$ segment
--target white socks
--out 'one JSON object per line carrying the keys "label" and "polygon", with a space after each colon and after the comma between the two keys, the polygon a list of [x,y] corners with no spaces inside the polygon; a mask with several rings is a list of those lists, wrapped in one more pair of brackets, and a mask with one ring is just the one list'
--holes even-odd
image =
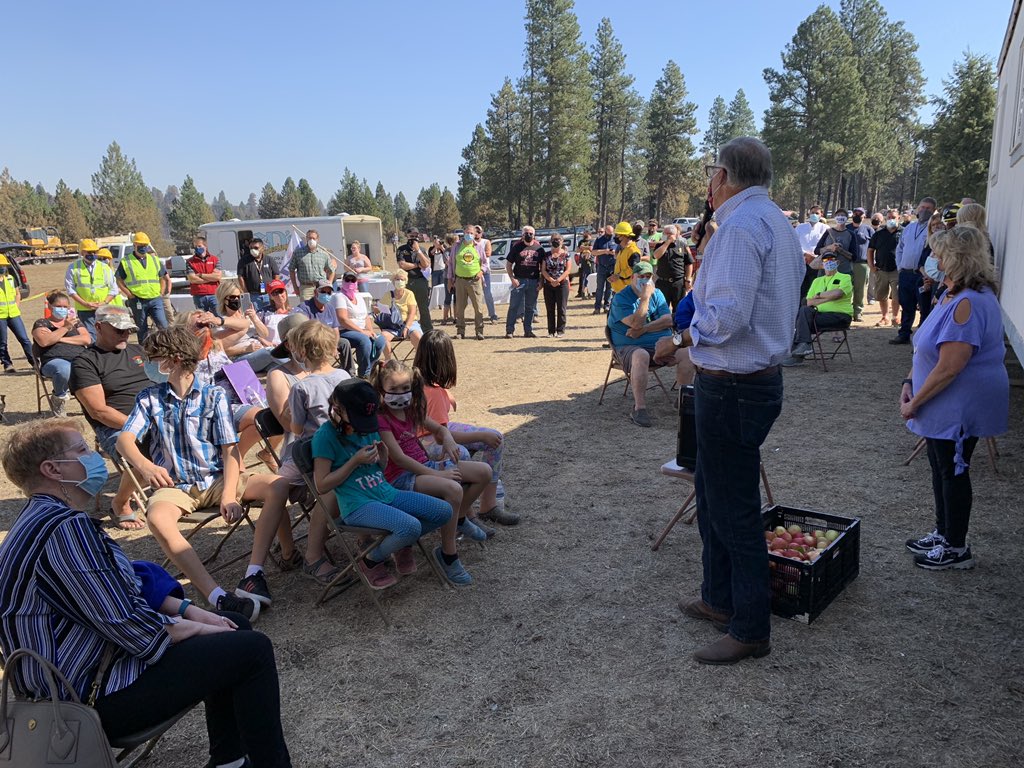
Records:
{"label": "white socks", "polygon": [[209,594],[208,599],[209,604],[216,608],[219,598],[227,594],[223,589],[218,586]]}
{"label": "white socks", "polygon": [[263,571],[263,565],[255,565],[250,563],[245,572],[244,577],[247,578],[255,574],[259,573]]}

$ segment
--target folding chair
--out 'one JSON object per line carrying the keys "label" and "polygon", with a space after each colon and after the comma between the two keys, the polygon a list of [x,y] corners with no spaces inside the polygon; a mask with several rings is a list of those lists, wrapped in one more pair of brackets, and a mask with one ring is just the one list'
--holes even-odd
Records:
{"label": "folding chair", "polygon": [[45,401],[51,413],[50,400],[51,394],[49,381],[42,374],[38,359],[34,359],[32,363],[33,371],[35,375],[35,383],[36,389],[38,414],[43,415],[42,403]]}
{"label": "folding chair", "polygon": [[[123,736],[109,741],[111,748],[116,751],[115,762],[125,768],[132,768],[140,763],[149,756],[162,736],[190,711],[192,706],[176,714],[167,720],[152,727],[136,733]],[[140,748],[144,748],[142,752],[132,757],[133,753]]]}
{"label": "folding chair", "polygon": [[[672,459],[661,466],[661,473],[667,476],[683,480],[691,484],[694,488],[651,547],[652,551],[657,551],[660,546],[677,522],[681,520],[686,524],[692,524],[697,514],[695,492],[694,474],[692,470],[680,466]],[[766,502],[761,508],[773,506],[774,502],[772,493],[763,463],[759,466],[761,482],[765,492]]]}
{"label": "folding chair", "polygon": [[[282,459],[271,443],[271,438],[285,435],[285,430],[270,408],[264,408],[257,413],[254,424],[260,437],[263,446],[280,466],[282,463]],[[289,504],[298,504],[301,511],[299,517],[291,523],[293,531],[304,520],[308,522],[310,518],[310,514],[315,505],[315,498],[305,486],[293,488],[289,496]],[[302,536],[295,540],[298,541],[306,537]]]}
{"label": "folding chair", "polygon": [[[819,329],[817,325],[817,319],[815,315],[812,326],[814,334],[811,343],[814,350],[808,358],[822,362],[823,372],[828,372],[826,359],[833,360],[840,354],[848,356],[852,363],[852,354],[848,340],[848,331],[852,322],[852,316],[841,328]],[[822,335],[827,333],[842,334],[842,339],[829,354],[825,352],[821,339]]]}
{"label": "folding chair", "polygon": [[[95,450],[102,456],[109,459],[113,464],[120,480],[121,477],[126,476],[126,463],[116,450],[111,455],[104,451],[97,438],[95,444]],[[133,484],[137,488],[131,492],[131,501],[136,507],[136,512],[144,516],[146,509],[146,499],[145,495],[139,492],[137,480],[133,477],[129,475],[130,479],[134,480]],[[99,496],[97,496],[95,502],[95,509],[98,514],[100,510]]]}
{"label": "folding chair", "polygon": [[[602,405],[612,370],[621,370],[625,377],[625,385],[623,393],[624,398],[629,394],[631,383],[631,376],[624,368],[620,357],[612,342],[611,332],[607,324],[604,329],[605,336],[608,342],[611,351],[611,355],[605,381],[602,390],[598,404]],[[659,386],[667,398],[672,399],[670,394],[660,379],[657,371],[665,366],[654,362],[652,358],[649,366],[649,370],[654,379],[655,383],[648,386],[648,390]]]}
{"label": "folding chair", "polygon": [[[1000,455],[996,441],[994,437],[986,437],[985,442],[990,465],[994,473],[998,476],[999,472],[996,460]],[[926,449],[926,439],[923,437],[919,439],[912,452],[902,464],[907,467],[912,461]]]}
{"label": "folding chair", "polygon": [[398,349],[404,343],[409,347],[404,356],[400,358],[403,363],[407,362],[409,358],[413,356],[415,352],[415,350],[408,338],[406,334],[394,337],[391,342],[391,347],[392,353],[396,359],[399,358]]}
{"label": "folding chair", "polygon": [[[292,457],[310,491],[314,494],[318,506],[337,535],[337,539],[348,563],[323,590],[317,601],[317,605],[324,604],[332,590],[338,590],[333,597],[353,584],[350,574],[354,573],[365,588],[386,625],[390,626],[391,622],[377,594],[378,590],[374,589],[361,569],[357,567],[359,561],[390,534],[387,530],[346,525],[342,516],[333,517],[317,490],[313,476],[312,438],[301,438],[292,445]],[[428,565],[443,585],[453,588],[444,576],[434,558],[427,550],[421,538],[416,542]],[[346,540],[345,533],[358,537],[367,537],[368,543],[358,544],[354,547]]]}

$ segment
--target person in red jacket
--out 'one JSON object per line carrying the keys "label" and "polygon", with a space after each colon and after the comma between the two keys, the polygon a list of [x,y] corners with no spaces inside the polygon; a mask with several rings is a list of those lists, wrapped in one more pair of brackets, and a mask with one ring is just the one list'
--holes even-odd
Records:
{"label": "person in red jacket", "polygon": [[195,237],[194,242],[194,255],[186,260],[187,279],[195,307],[219,316],[215,294],[220,282],[222,275],[217,257],[208,251],[205,237]]}

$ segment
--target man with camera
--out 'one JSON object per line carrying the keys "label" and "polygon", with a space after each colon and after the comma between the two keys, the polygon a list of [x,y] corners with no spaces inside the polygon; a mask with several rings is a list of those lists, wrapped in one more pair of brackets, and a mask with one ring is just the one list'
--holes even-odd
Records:
{"label": "man with camera", "polygon": [[430,259],[425,248],[421,247],[419,230],[413,226],[407,232],[407,242],[397,249],[396,256],[398,267],[407,273],[408,281],[408,288],[415,297],[419,314],[419,321],[424,334],[433,329],[430,313],[430,295],[431,287],[422,270],[431,267]]}

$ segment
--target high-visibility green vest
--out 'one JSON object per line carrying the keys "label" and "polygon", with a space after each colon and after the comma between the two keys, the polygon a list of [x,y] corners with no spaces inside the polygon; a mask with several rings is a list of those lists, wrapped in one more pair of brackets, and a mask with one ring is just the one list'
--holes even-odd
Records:
{"label": "high-visibility green vest", "polygon": [[471,243],[465,243],[457,250],[455,266],[455,273],[456,277],[465,278],[474,278],[481,272],[480,255],[476,245]]}
{"label": "high-visibility green vest", "polygon": [[17,294],[19,289],[14,280],[10,275],[5,275],[0,280],[0,319],[6,319],[21,316],[20,307],[16,300]]}
{"label": "high-visibility green vest", "polygon": [[[91,275],[84,259],[78,259],[70,266],[72,279],[73,291],[76,295],[85,301],[97,303],[105,300],[110,293],[110,285],[113,281],[109,266],[98,260],[94,261]],[[75,299],[74,301],[76,310],[83,311],[94,311],[93,308],[87,306]]]}
{"label": "high-visibility green vest", "polygon": [[148,254],[145,267],[140,261],[133,251],[122,259],[125,269],[126,280],[124,281],[126,286],[135,297],[145,300],[160,297],[161,291],[159,274],[160,266],[159,261],[154,254]]}

